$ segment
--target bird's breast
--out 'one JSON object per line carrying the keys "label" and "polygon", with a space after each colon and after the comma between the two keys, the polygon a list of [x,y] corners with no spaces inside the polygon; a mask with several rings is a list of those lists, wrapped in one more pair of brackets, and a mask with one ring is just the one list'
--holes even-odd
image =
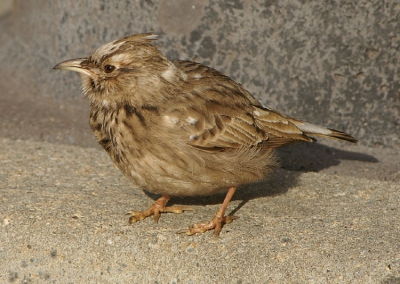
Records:
{"label": "bird's breast", "polygon": [[90,126],[98,143],[106,150],[115,164],[122,170],[129,161],[133,158],[139,159],[142,155],[140,143],[144,143],[143,138],[146,134],[146,120],[143,114],[134,107],[127,105],[107,105],[104,104],[100,105],[92,105],[90,113]]}

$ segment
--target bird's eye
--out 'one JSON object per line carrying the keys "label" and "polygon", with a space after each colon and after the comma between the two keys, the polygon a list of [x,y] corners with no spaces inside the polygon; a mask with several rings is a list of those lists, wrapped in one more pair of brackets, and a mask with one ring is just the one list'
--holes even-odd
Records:
{"label": "bird's eye", "polygon": [[104,72],[106,73],[110,73],[114,71],[115,70],[115,66],[111,65],[105,65],[104,68]]}

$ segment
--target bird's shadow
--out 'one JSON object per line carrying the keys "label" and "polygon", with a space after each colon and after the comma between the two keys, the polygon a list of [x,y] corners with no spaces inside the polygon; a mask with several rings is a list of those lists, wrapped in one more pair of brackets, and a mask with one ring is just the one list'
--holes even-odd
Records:
{"label": "bird's shadow", "polygon": [[317,143],[301,143],[285,146],[277,149],[280,158],[281,168],[292,171],[313,172],[317,172],[340,164],[341,160],[350,160],[371,163],[378,163],[379,161],[374,157],[367,154],[357,152],[342,150]]}
{"label": "bird's shadow", "polygon": [[[229,215],[233,215],[250,200],[262,197],[273,196],[284,194],[292,187],[296,186],[299,176],[305,172],[318,172],[333,166],[339,165],[341,160],[353,160],[370,163],[376,163],[379,161],[373,156],[357,152],[342,150],[316,143],[301,143],[299,144],[294,144],[282,147],[277,150],[280,166],[271,173],[266,180],[255,183],[239,186],[232,200],[242,200]],[[186,205],[206,205],[221,204],[225,197],[225,193],[208,196],[182,197],[174,197],[169,203],[169,205],[173,204]],[[160,196],[144,191],[151,199],[156,199]]]}

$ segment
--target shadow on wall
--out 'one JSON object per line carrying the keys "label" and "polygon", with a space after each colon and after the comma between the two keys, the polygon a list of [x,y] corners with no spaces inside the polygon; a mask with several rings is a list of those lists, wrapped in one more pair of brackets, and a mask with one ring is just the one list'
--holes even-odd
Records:
{"label": "shadow on wall", "polygon": [[301,143],[285,146],[277,149],[279,156],[282,169],[293,171],[314,172],[318,172],[327,168],[338,165],[340,164],[340,160],[350,160],[371,163],[378,163],[379,161],[371,155],[349,151],[342,150],[317,143]]}

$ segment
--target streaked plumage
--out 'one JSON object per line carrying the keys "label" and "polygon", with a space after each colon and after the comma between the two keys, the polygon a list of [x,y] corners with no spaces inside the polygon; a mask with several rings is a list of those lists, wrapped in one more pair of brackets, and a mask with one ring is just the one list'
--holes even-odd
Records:
{"label": "streaked plumage", "polygon": [[[154,213],[157,220],[160,212],[181,212],[189,208],[164,207],[170,196],[190,196],[214,194],[228,189],[231,197],[237,185],[263,180],[276,163],[273,149],[286,144],[302,141],[310,142],[314,140],[311,136],[319,136],[357,142],[352,136],[342,132],[315,125],[286,116],[262,105],[243,87],[218,71],[198,63],[187,61],[171,61],[161,54],[151,42],[156,39],[155,35],[149,33],[130,36],[114,41],[99,48],[90,57],[65,61],[53,68],[80,72],[82,76],[84,94],[90,101],[90,126],[97,140],[121,171],[142,188],[164,196],[145,213],[132,212],[131,222],[142,219]],[[223,217],[229,197],[217,215],[209,224],[199,224],[184,232],[190,234],[212,229],[218,234],[222,223],[230,222],[233,218]]]}

